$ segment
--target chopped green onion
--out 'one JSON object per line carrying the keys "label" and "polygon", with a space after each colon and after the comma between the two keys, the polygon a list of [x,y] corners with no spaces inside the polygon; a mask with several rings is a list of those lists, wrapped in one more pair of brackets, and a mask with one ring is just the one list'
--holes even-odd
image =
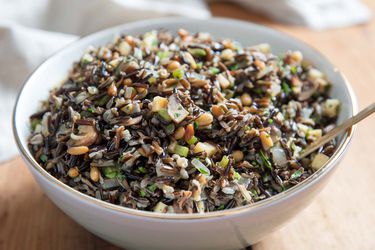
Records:
{"label": "chopped green onion", "polygon": [[140,190],[140,195],[141,197],[145,197],[146,196],[146,192],[144,190]]}
{"label": "chopped green onion", "polygon": [[195,57],[205,57],[207,54],[205,50],[200,48],[191,48],[187,50]]}
{"label": "chopped green onion", "polygon": [[219,163],[219,164],[222,168],[226,168],[228,166],[229,162],[229,157],[225,155],[224,155]]}
{"label": "chopped green onion", "polygon": [[265,154],[263,150],[260,150],[260,155],[263,162],[265,166],[271,170],[271,171],[273,170],[272,165],[268,158]]}
{"label": "chopped green onion", "polygon": [[273,123],[273,119],[269,118],[268,121],[269,124],[272,124]]}
{"label": "chopped green onion", "polygon": [[291,176],[290,178],[292,179],[296,179],[300,177],[303,173],[301,170],[296,170]]}
{"label": "chopped green onion", "polygon": [[241,176],[238,172],[234,171],[234,178],[235,180],[239,180],[241,177]]}
{"label": "chopped green onion", "polygon": [[222,210],[226,207],[224,206],[226,205],[222,204],[216,209],[218,210]]}
{"label": "chopped green onion", "polygon": [[198,158],[194,158],[191,162],[192,165],[202,174],[206,175],[210,175],[210,171]]}
{"label": "chopped green onion", "polygon": [[169,58],[172,54],[172,52],[168,51],[159,51],[157,52],[157,56],[158,56],[160,60],[162,60],[166,58]]}
{"label": "chopped green onion", "polygon": [[219,73],[220,71],[218,68],[214,67],[210,67],[209,70],[212,75],[215,75]]}
{"label": "chopped green onion", "polygon": [[148,189],[152,192],[155,192],[156,188],[157,190],[157,186],[155,183],[149,186],[148,185]]}
{"label": "chopped green onion", "polygon": [[108,178],[112,179],[116,177],[118,174],[118,169],[116,167],[112,166],[110,167],[106,167],[103,169],[104,173],[104,175]]}
{"label": "chopped green onion", "polygon": [[189,152],[189,148],[184,146],[179,145],[177,144],[174,149],[175,153],[183,157],[187,157],[187,156]]}
{"label": "chopped green onion", "polygon": [[167,122],[171,122],[172,120],[172,119],[169,115],[167,110],[165,109],[161,109],[158,111],[158,115]]}
{"label": "chopped green onion", "polygon": [[198,140],[198,138],[194,136],[193,136],[186,142],[190,145],[191,145],[195,144]]}
{"label": "chopped green onion", "polygon": [[184,71],[180,68],[175,70],[174,70],[172,74],[174,78],[179,79],[183,78],[184,75]]}
{"label": "chopped green onion", "polygon": [[45,163],[46,162],[48,161],[48,156],[44,154],[43,154],[40,156],[40,160]]}

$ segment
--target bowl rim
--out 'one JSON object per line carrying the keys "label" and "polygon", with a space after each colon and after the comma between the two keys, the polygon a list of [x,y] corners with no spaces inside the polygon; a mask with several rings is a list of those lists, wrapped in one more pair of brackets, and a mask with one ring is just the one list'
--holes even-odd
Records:
{"label": "bowl rim", "polygon": [[[146,25],[150,22],[156,22],[161,23],[177,21],[195,21],[199,19],[180,17],[163,17],[132,22],[119,25],[96,32],[80,38],[58,50],[41,63],[35,70],[33,70],[24,82],[18,94],[13,111],[12,123],[13,135],[22,157],[36,172],[57,188],[61,188],[76,199],[81,199],[99,207],[126,214],[127,215],[137,216],[152,219],[175,220],[192,220],[237,215],[241,213],[253,211],[272,205],[290,198],[308,188],[312,185],[319,179],[332,170],[336,166],[343,156],[353,136],[356,125],[349,128],[338,147],[325,165],[306,179],[294,186],[282,192],[258,202],[226,210],[203,213],[183,214],[156,213],[154,212],[133,209],[114,204],[94,198],[78,191],[60,181],[47,172],[42,166],[40,166],[32,156],[27,148],[23,146],[21,138],[17,130],[17,124],[16,117],[17,110],[20,105],[20,99],[25,87],[31,78],[40,68],[40,67],[48,62],[57,55],[74,46],[79,41],[104,34],[115,33],[129,26],[136,25],[140,26]],[[209,19],[210,21],[225,22],[230,22],[241,25],[251,25],[255,27],[277,35],[287,37],[290,39],[303,44],[316,53],[328,63],[331,68],[343,78],[345,86],[348,91],[350,99],[352,103],[351,111],[354,116],[357,112],[358,108],[357,99],[351,85],[343,73],[339,70],[322,54],[317,49],[306,43],[290,35],[273,28],[247,21],[243,21],[230,18],[214,17]]]}

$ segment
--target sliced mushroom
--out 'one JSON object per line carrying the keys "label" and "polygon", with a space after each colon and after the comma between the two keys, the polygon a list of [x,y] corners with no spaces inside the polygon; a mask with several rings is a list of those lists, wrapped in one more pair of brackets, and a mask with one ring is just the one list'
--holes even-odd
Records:
{"label": "sliced mushroom", "polygon": [[95,143],[98,138],[98,134],[94,126],[88,125],[80,125],[78,128],[79,132],[77,135],[73,133],[70,135],[70,139],[67,144],[72,147],[81,146],[89,146]]}

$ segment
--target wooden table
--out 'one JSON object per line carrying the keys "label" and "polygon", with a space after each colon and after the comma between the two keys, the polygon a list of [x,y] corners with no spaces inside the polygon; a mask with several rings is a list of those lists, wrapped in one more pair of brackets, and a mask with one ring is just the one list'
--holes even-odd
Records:
{"label": "wooden table", "polygon": [[[349,151],[327,187],[310,206],[282,229],[260,243],[252,247],[257,250],[271,249],[375,249],[375,158],[373,154],[375,142],[375,120],[373,116],[361,123],[358,127]],[[74,222],[56,207],[45,195],[30,175],[21,159],[18,157],[0,166],[0,249],[118,249],[91,234]],[[294,27],[278,24],[256,14],[245,12],[238,7],[222,3],[215,3],[210,6],[215,16],[223,16],[258,22],[285,32],[306,42],[317,48],[324,54],[333,61],[336,66],[343,71],[351,82],[357,95],[361,109],[375,100],[375,21],[365,25],[349,28],[319,32],[299,27]],[[375,12],[375,3],[368,0],[367,4]]]}

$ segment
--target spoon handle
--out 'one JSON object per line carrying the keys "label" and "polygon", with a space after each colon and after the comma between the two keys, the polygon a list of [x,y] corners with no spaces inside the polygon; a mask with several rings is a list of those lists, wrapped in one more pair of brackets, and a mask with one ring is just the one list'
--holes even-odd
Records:
{"label": "spoon handle", "polygon": [[341,133],[345,131],[350,127],[362,120],[370,115],[374,112],[375,112],[375,103],[373,103],[361,111],[356,115],[347,120],[343,123],[330,131],[322,137],[314,142],[308,146],[298,158],[301,159],[307,156],[323,145],[331,140],[337,136]]}

